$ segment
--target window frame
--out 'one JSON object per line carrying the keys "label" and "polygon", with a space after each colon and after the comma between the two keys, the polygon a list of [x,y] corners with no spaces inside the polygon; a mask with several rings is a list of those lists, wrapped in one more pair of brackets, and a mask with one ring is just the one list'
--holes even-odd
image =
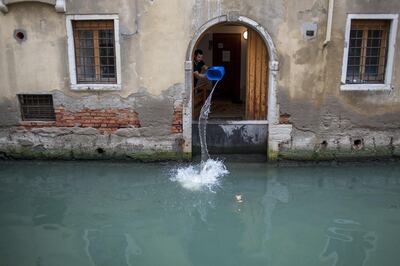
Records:
{"label": "window frame", "polygon": [[[20,109],[21,119],[21,121],[26,122],[33,122],[37,121],[44,122],[52,122],[56,121],[56,117],[55,112],[53,95],[51,94],[39,94],[35,93],[37,94],[17,94],[18,101]],[[47,117],[34,117],[34,115],[25,112],[23,108],[31,108],[36,109],[34,108],[42,109],[42,110],[46,108],[51,108],[51,113],[50,115],[49,113]],[[49,97],[50,103],[51,104],[28,104],[24,102],[26,96],[27,97],[42,97],[44,96]],[[41,99],[37,98],[34,100],[38,101]]]}
{"label": "window frame", "polygon": [[[342,91],[367,91],[371,90],[375,91],[384,90],[392,90],[392,78],[396,39],[398,22],[398,14],[348,14],[346,24],[344,48],[342,64],[341,82],[340,89]],[[350,38],[351,24],[352,20],[390,20],[387,53],[387,58],[385,68],[385,76],[384,83],[375,84],[371,83],[353,84],[346,83],[348,60],[349,46]]]}
{"label": "window frame", "polygon": [[[114,29],[113,20],[72,20],[73,26],[74,34],[77,75],[77,82],[80,84],[87,84],[94,83],[99,84],[103,83],[106,84],[115,84],[116,82],[115,52]],[[109,39],[103,36],[103,39],[106,39],[110,41],[110,46],[106,45],[101,46],[101,31],[112,31],[112,37]],[[82,35],[82,32],[89,33],[90,37]],[[111,46],[112,51],[112,54],[110,58],[109,50]],[[111,72],[107,69],[111,66],[113,68]],[[106,55],[102,55],[101,51],[106,52]],[[105,58],[106,63],[102,62]],[[87,46],[89,41],[91,45]],[[108,70],[104,72],[105,68]]]}
{"label": "window frame", "polygon": [[[115,90],[121,90],[121,59],[120,54],[119,31],[119,19],[118,15],[114,14],[110,14],[106,15],[66,15],[66,22],[67,33],[68,51],[69,72],[70,80],[70,90],[83,91],[98,90],[102,91]],[[115,56],[116,78],[116,83],[77,83],[76,60],[73,25],[72,20],[113,20],[114,24],[114,42]]]}

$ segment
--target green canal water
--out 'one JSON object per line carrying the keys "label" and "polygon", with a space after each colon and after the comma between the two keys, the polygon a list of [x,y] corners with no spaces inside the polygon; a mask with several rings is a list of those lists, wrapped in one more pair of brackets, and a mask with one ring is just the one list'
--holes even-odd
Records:
{"label": "green canal water", "polygon": [[103,162],[0,162],[0,266],[94,266],[165,265],[178,266],[265,265],[278,266],[349,265],[394,266],[400,264],[400,164],[367,164],[324,166],[273,166],[262,163],[226,163],[229,173],[221,178],[218,186],[196,190],[190,190],[171,180],[171,171],[179,166],[171,163],[161,164],[114,163]]}

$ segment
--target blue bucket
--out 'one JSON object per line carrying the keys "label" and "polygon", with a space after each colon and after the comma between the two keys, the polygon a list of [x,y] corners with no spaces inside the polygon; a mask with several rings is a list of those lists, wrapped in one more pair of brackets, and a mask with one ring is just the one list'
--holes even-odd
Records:
{"label": "blue bucket", "polygon": [[223,77],[225,73],[225,70],[223,66],[212,66],[207,69],[206,75],[209,80],[221,80]]}

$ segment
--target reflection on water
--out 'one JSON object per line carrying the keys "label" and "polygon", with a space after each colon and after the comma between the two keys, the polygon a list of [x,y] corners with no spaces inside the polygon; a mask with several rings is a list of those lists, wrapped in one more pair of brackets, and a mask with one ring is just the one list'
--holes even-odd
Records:
{"label": "reflection on water", "polygon": [[49,226],[52,225],[56,225],[63,226],[62,222],[67,208],[66,204],[65,199],[61,198],[45,197],[37,197],[33,199],[32,206],[34,209],[34,213],[32,219],[34,226],[45,225]]}
{"label": "reflection on water", "polygon": [[[128,233],[124,233],[120,231],[116,233],[114,228],[106,227],[101,229],[85,229],[82,237],[85,244],[85,252],[91,265],[126,265],[131,266],[135,265],[135,256],[139,256],[142,255],[142,249],[138,245],[134,238]],[[103,244],[107,242],[107,246]],[[117,248],[111,248],[113,247],[119,247]]]}
{"label": "reflection on water", "polygon": [[92,162],[81,163],[65,162],[1,162],[0,170],[0,265],[86,265],[199,265],[305,265],[355,265],[396,265],[400,258],[398,243],[400,236],[400,171],[400,165],[364,165],[337,167],[302,167],[280,168],[259,164],[228,163],[231,174],[222,179],[220,184],[214,191],[206,190],[191,191],[169,180],[169,169],[177,166],[168,164],[135,164]]}
{"label": "reflection on water", "polygon": [[265,214],[264,215],[264,221],[266,229],[265,234],[264,243],[270,239],[270,235],[272,230],[272,215],[278,203],[289,203],[289,193],[287,187],[277,182],[276,178],[271,178],[273,179],[268,179],[267,184],[267,190],[262,199],[262,203],[264,207]]}
{"label": "reflection on water", "polygon": [[360,223],[351,220],[339,219],[334,220],[335,226],[328,228],[327,233],[327,240],[325,248],[321,255],[321,259],[325,261],[327,260],[332,261],[332,266],[341,265],[365,265],[369,257],[370,252],[375,251],[377,237],[375,232],[367,231],[362,230]]}
{"label": "reflection on water", "polygon": [[260,188],[265,192],[256,202],[246,201],[245,204],[240,204],[241,218],[245,226],[242,239],[242,249],[249,253],[253,253],[254,255],[258,256],[264,252],[268,251],[268,242],[271,238],[271,235],[273,231],[273,214],[278,204],[284,204],[289,202],[289,192],[287,186],[283,185],[277,181],[277,178],[273,176],[272,178],[267,177],[264,185]]}

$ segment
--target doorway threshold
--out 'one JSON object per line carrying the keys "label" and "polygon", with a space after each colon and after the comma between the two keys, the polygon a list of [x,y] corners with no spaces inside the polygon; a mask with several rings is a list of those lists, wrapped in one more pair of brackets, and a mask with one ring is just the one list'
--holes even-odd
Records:
{"label": "doorway threshold", "polygon": [[[237,125],[268,125],[268,120],[228,120],[212,119],[207,121],[207,124],[217,124],[222,125],[220,124]],[[192,124],[198,124],[198,120],[194,120],[193,119]]]}

